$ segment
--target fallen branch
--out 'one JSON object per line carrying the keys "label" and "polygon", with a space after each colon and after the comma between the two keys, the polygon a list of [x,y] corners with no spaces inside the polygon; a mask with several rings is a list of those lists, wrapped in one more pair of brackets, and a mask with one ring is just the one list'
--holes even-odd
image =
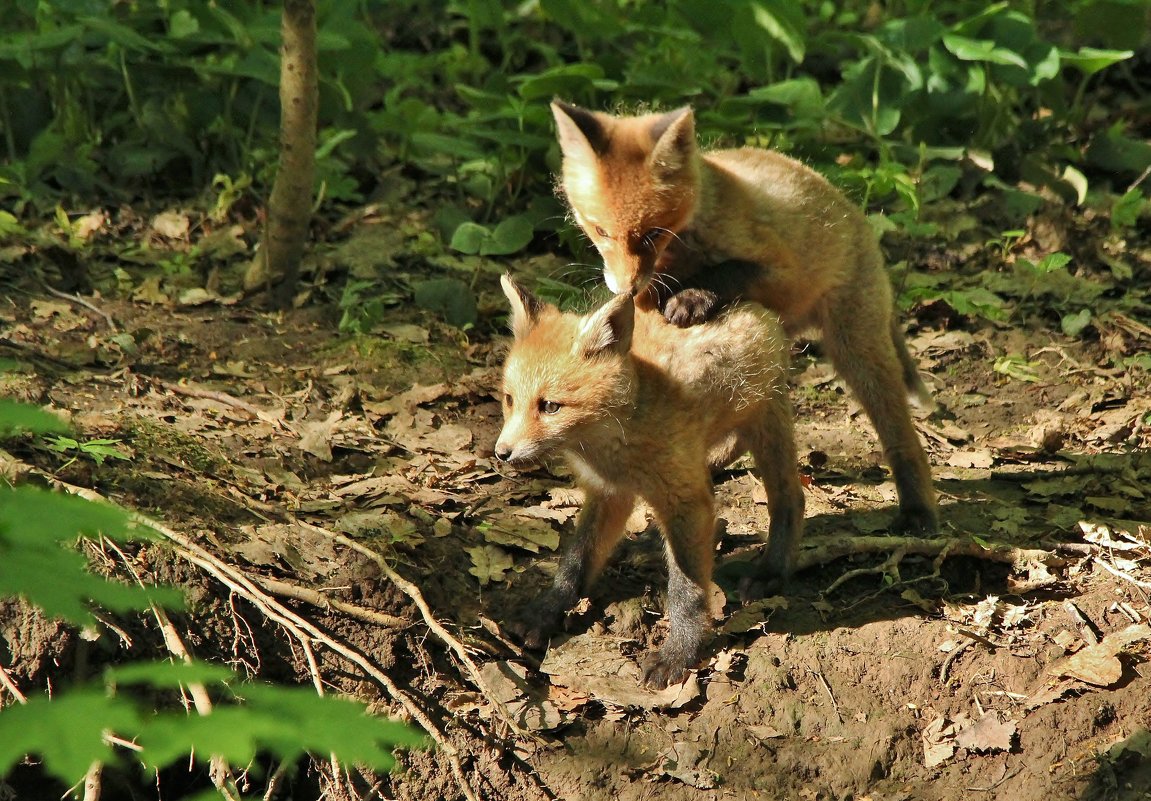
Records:
{"label": "fallen branch", "polygon": [[404,629],[413,625],[410,619],[387,614],[332,598],[316,590],[265,576],[251,575],[252,579],[266,590],[276,595],[301,601],[323,609],[336,611],[370,624],[384,628]]}
{"label": "fallen branch", "polygon": [[[131,517],[137,522],[157,532],[172,542],[178,555],[213,576],[228,588],[254,605],[270,620],[282,626],[310,650],[309,640],[319,642],[357,666],[384,688],[390,696],[402,705],[410,717],[422,727],[436,743],[447,760],[465,798],[469,801],[478,801],[478,797],[468,782],[460,763],[458,750],[423,709],[406,693],[397,686],[386,673],[360,652],[331,636],[277,601],[262,590],[242,571],[224,562],[190,539],[138,512],[130,511]],[[70,493],[95,502],[107,502],[97,492],[66,483],[46,473],[39,473],[51,484]]]}
{"label": "fallen branch", "polygon": [[961,556],[983,559],[1023,567],[1036,564],[1046,567],[1058,567],[1067,564],[1067,560],[1050,551],[1020,548],[1003,543],[979,542],[971,538],[941,538],[937,539],[906,537],[864,536],[860,537],[827,537],[813,538],[804,542],[795,562],[797,570],[823,565],[848,556],[869,555],[896,551],[904,555],[916,555],[934,557]]}
{"label": "fallen branch", "polygon": [[474,684],[499,713],[501,717],[513,732],[522,737],[537,740],[537,736],[519,725],[501,700],[484,679],[478,667],[471,658],[463,644],[456,638],[437,620],[418,587],[396,572],[382,555],[346,536],[332,532],[304,521],[296,520],[297,524],[309,531],[318,534],[350,548],[374,561],[388,580],[408,596],[418,608],[425,623],[435,636],[454,653],[468,671]]}

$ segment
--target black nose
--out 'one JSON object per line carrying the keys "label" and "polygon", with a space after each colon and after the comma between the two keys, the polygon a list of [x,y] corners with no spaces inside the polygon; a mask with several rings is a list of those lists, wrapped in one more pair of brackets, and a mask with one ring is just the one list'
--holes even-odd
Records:
{"label": "black nose", "polygon": [[496,446],[494,453],[497,458],[501,461],[508,461],[512,453],[512,447],[501,444]]}

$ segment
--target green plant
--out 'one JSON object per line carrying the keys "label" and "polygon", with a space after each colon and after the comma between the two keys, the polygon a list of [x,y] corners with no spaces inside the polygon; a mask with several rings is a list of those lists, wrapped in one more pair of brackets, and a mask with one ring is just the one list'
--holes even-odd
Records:
{"label": "green plant", "polygon": [[61,435],[57,435],[46,439],[49,449],[62,454],[72,454],[70,459],[59,469],[69,466],[82,456],[90,458],[98,465],[102,465],[107,458],[126,460],[131,457],[117,446],[121,443],[120,439],[99,438],[86,440],[79,440]]}
{"label": "green plant", "polygon": [[[318,696],[310,689],[245,682],[227,668],[198,663],[139,662],[106,669],[102,681],[84,681],[0,711],[0,777],[28,754],[42,756],[46,770],[69,786],[81,780],[96,762],[123,771],[154,770],[190,756],[201,761],[212,755],[246,766],[261,752],[289,762],[308,752],[386,770],[394,767],[393,748],[426,746],[424,738],[410,727],[366,714],[363,704],[340,698]],[[156,535],[118,507],[32,487],[0,485],[0,597],[17,596],[72,624],[99,628],[91,606],[122,613],[158,607],[180,608],[183,596],[171,588],[125,584],[91,574],[76,544],[78,538],[103,537],[122,543]],[[38,409],[0,400],[0,435],[59,432],[65,428],[59,420]],[[217,705],[211,715],[189,716],[178,703],[183,687],[195,683],[212,686]],[[128,756],[112,747],[112,742],[134,742],[136,749]]]}

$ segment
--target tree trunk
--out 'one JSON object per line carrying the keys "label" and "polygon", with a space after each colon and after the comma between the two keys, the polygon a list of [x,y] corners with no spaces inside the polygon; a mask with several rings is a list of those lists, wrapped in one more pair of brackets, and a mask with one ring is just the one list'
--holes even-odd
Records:
{"label": "tree trunk", "polygon": [[279,164],[268,204],[265,229],[260,250],[245,276],[245,289],[249,291],[264,287],[269,289],[273,303],[281,309],[290,305],[296,289],[300,263],[307,237],[313,199],[318,97],[315,6],[314,0],[284,0],[281,25],[282,39],[280,89],[281,113],[281,135]]}

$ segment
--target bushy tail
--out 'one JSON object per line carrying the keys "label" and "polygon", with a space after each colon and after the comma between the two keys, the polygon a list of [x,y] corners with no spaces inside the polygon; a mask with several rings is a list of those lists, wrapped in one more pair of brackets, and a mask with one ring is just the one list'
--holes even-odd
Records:
{"label": "bushy tail", "polygon": [[919,408],[929,411],[935,410],[935,402],[930,391],[919,375],[918,366],[909,351],[898,319],[893,314],[891,322],[891,336],[900,361],[903,381],[912,402]]}

